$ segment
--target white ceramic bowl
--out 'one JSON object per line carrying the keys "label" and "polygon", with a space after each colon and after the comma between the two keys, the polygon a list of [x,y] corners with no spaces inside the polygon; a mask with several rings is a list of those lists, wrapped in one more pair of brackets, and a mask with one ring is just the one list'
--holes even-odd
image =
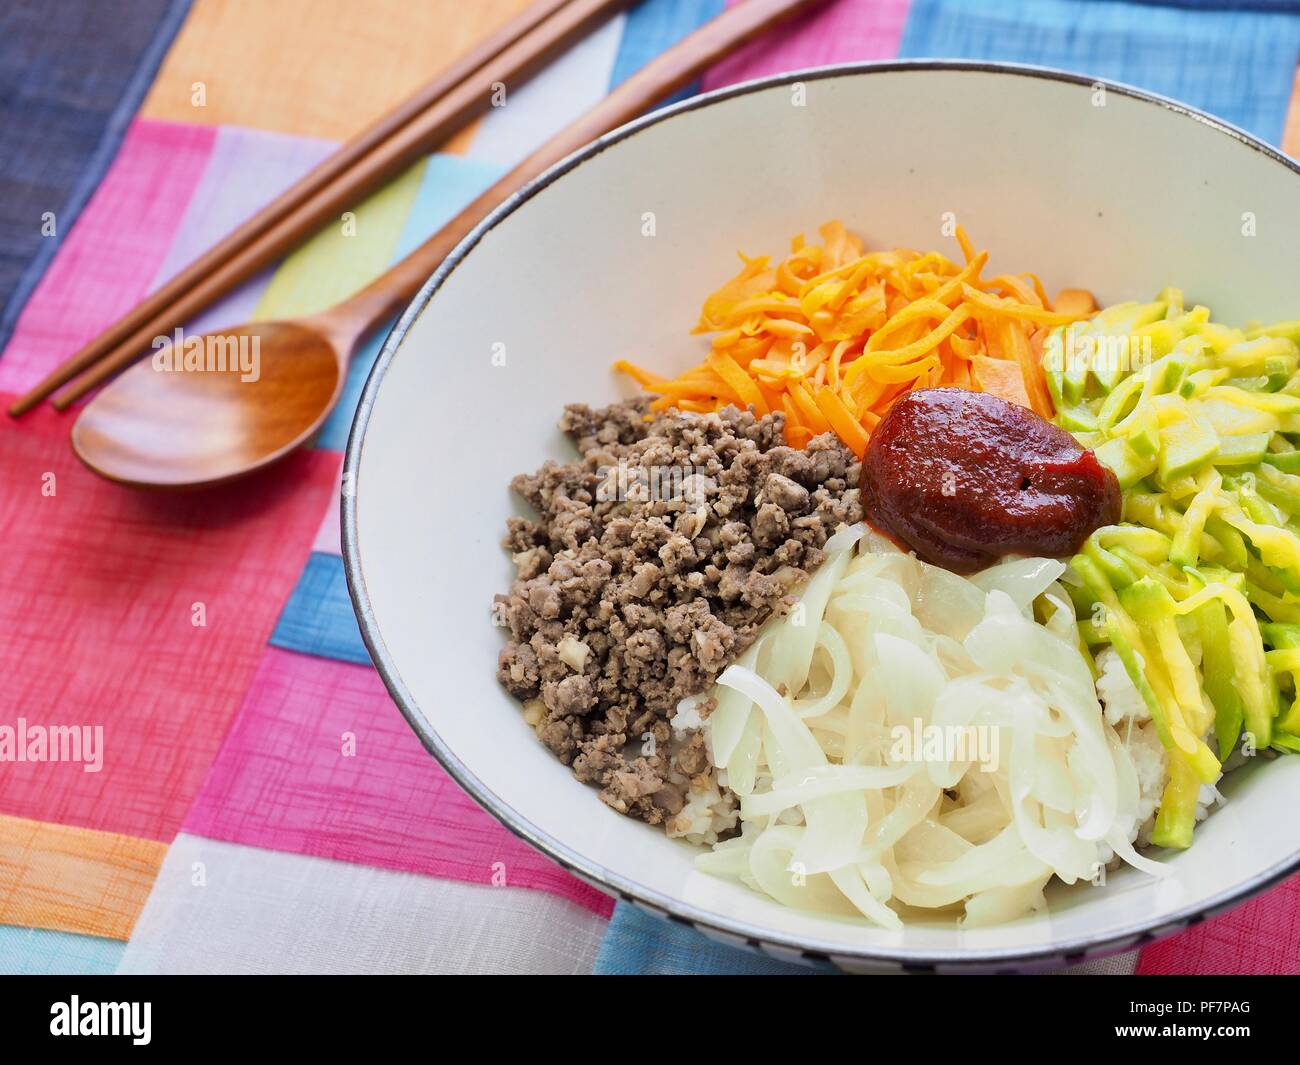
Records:
{"label": "white ceramic bowl", "polygon": [[[1146,297],[1173,283],[1228,322],[1300,316],[1300,167],[1248,135],[1180,105],[1120,86],[1047,70],[987,64],[922,62],[841,66],[786,75],[701,96],[628,125],[572,156],[508,201],[469,236],[423,289],[392,333],[366,386],[347,452],[343,525],[347,575],[364,636],[391,694],[427,747],[474,797],[515,832],[589,882],[728,942],[760,947],[782,957],[829,957],[846,968],[1030,968],[1122,949],[1176,930],[1264,889],[1300,866],[1300,796],[1300,757],[1251,766],[1226,782],[1229,803],[1200,828],[1193,849],[1171,857],[1172,875],[1160,882],[1123,869],[1104,887],[1059,891],[1049,914],[978,931],[919,925],[897,934],[792,910],[692,869],[693,848],[609,810],[540,744],[494,676],[503,634],[490,623],[490,603],[512,580],[512,565],[499,545],[506,517],[518,508],[506,487],[511,475],[572,454],[554,426],[566,401],[609,402],[633,390],[609,371],[613,358],[630,355],[657,369],[683,368],[699,359],[704,341],[689,336],[703,295],[737,268],[736,252],[781,254],[791,236],[837,217],[875,246],[957,249],[940,233],[946,212],[954,214],[1000,269],[1037,271],[1049,287],[1090,287],[1103,302]],[[647,213],[653,213],[655,236],[642,235]],[[1256,235],[1242,235],[1248,211]]]}

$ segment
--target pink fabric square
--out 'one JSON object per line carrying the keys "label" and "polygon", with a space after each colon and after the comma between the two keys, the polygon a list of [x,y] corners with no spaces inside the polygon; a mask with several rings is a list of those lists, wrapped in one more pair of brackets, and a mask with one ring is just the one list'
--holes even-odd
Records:
{"label": "pink fabric square", "polygon": [[392,702],[375,669],[320,658],[268,647],[241,710],[184,825],[186,832],[225,841],[467,881],[547,890],[607,915],[614,903],[514,837],[464,793],[424,748]]}
{"label": "pink fabric square", "polygon": [[261,475],[212,492],[173,494],[144,494],[98,479],[77,462],[66,438],[71,419],[45,406],[18,422],[0,417],[0,536],[9,562],[0,571],[0,723],[103,726],[103,769],[87,773],[79,762],[6,762],[0,769],[0,813],[168,841],[173,838],[248,687],[271,631],[301,572],[337,479],[338,453],[301,452]]}
{"label": "pink fabric square", "polygon": [[1182,933],[1142,950],[1137,970],[1138,975],[1185,975],[1208,974],[1259,975],[1300,975],[1300,875],[1227,913],[1199,924]]}
{"label": "pink fabric square", "polygon": [[[703,89],[710,90],[746,80],[818,65],[891,58],[897,55],[909,6],[908,0],[838,0],[832,4],[804,16],[762,37],[710,69],[703,78]],[[741,0],[728,0],[729,7]]]}
{"label": "pink fabric square", "polygon": [[332,504],[328,506],[317,531],[312,546],[312,551],[337,556],[342,555],[341,538],[341,490],[342,464],[340,460],[339,471],[339,481],[333,499]]}
{"label": "pink fabric square", "polygon": [[24,309],[0,361],[0,392],[23,393],[130,309],[150,291],[205,168],[217,134],[213,127],[137,119],[128,131],[112,166],[70,231],[63,234],[62,245]]}

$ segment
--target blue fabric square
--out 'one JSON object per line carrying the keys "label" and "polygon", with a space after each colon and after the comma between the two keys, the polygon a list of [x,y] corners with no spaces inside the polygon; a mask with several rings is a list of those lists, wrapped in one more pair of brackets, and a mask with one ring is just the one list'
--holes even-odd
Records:
{"label": "blue fabric square", "polygon": [[[644,0],[628,12],[610,79],[610,89],[615,88],[647,63],[722,11],[725,5],[722,0]],[[695,87],[688,86],[664,100],[663,105],[694,95]]]}
{"label": "blue fabric square", "polygon": [[48,975],[106,975],[114,973],[126,945],[123,941],[93,936],[38,929],[0,925],[0,974],[29,976]]}
{"label": "blue fabric square", "polygon": [[1199,107],[1275,144],[1282,136],[1300,49],[1300,14],[1231,10],[1192,9],[1091,0],[913,0],[900,48],[900,57],[987,59],[1044,65],[1131,84]]}
{"label": "blue fabric square", "polygon": [[599,975],[822,975],[836,973],[832,966],[785,963],[768,956],[718,944],[687,926],[656,918],[629,904],[619,902],[601,945],[593,972]]}
{"label": "blue fabric square", "polygon": [[[7,0],[0,8],[0,308],[0,350],[4,347],[28,298],[107,170],[165,54],[188,11],[190,0],[67,0],[56,10],[42,0]],[[55,215],[55,235],[42,235],[42,219],[47,212]]]}
{"label": "blue fabric square", "polygon": [[368,665],[372,662],[363,642],[348,593],[342,559],[336,555],[312,552],[270,639],[271,645],[288,650],[354,663]]}

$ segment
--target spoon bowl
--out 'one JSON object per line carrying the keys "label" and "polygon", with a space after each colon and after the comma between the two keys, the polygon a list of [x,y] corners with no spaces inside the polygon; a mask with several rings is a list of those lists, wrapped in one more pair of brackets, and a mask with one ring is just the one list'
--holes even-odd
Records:
{"label": "spoon bowl", "polygon": [[97,394],[81,412],[70,434],[75,453],[90,469],[108,479],[136,487],[181,489],[220,484],[268,465],[315,435],[339,398],[349,356],[336,334],[321,323],[305,320],[253,323],[201,336],[178,338],[156,348],[154,355],[135,364]]}

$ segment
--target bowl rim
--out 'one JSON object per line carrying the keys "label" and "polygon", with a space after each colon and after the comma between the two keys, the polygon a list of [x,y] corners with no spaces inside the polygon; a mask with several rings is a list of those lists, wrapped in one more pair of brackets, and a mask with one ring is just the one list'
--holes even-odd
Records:
{"label": "bowl rim", "polygon": [[356,502],[361,459],[369,420],[385,374],[409,330],[447,278],[488,233],[539,192],[606,149],[660,123],[725,100],[792,83],[883,73],[936,72],[990,73],[1094,87],[1176,113],[1207,126],[1278,163],[1300,176],[1300,164],[1245,130],[1185,103],[1120,82],[1039,65],[986,61],[936,59],[894,60],[824,65],[753,79],[694,96],[651,112],[596,139],[525,184],[486,216],[452,251],[420,289],[389,332],[363,387],[347,442],[341,482],[341,541],[345,577],[363,641],[393,701],[423,744],[461,788],[511,832],[593,887],[671,920],[688,925],[722,941],[815,960],[866,963],[910,971],[973,968],[1017,968],[1071,962],[1137,948],[1247,900],[1300,870],[1300,851],[1228,891],[1163,916],[1136,922],[1102,937],[1081,936],[1032,948],[926,949],[917,951],[883,945],[868,947],[783,933],[696,907],[608,869],[548,835],[485,787],[423,718],[382,637],[362,571]]}

